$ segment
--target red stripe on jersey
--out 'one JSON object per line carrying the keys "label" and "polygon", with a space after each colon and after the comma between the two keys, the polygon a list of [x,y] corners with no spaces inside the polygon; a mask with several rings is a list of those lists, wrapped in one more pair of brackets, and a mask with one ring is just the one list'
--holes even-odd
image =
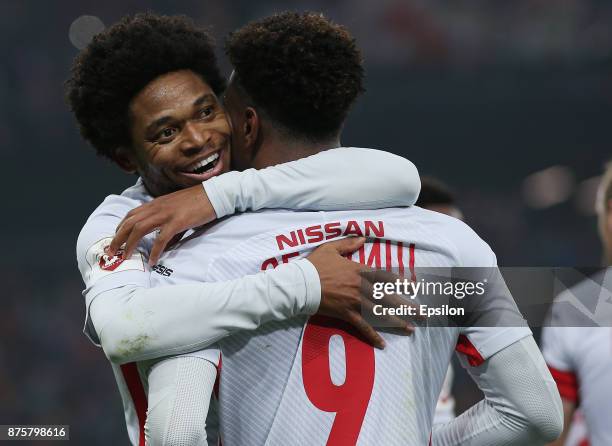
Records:
{"label": "red stripe on jersey", "polygon": [[583,439],[579,444],[578,446],[590,446],[590,444],[588,440],[589,439]]}
{"label": "red stripe on jersey", "polygon": [[220,377],[222,366],[222,356],[220,352],[219,357],[219,363],[217,367],[217,373],[216,378],[213,389],[214,396],[215,396],[218,401],[219,399],[220,378]]}
{"label": "red stripe on jersey", "polygon": [[416,281],[415,266],[415,244],[413,243],[409,245],[409,268],[411,272],[411,279],[414,283]]}
{"label": "red stripe on jersey", "polygon": [[403,253],[403,243],[398,241],[397,246],[398,267],[398,272],[400,276],[403,276],[404,272]]}
{"label": "red stripe on jersey", "polygon": [[121,365],[121,370],[125,381],[134,404],[138,420],[139,428],[139,437],[138,446],[145,446],[145,436],[144,429],[148,404],[143,385],[135,362],[134,362]]}
{"label": "red stripe on jersey", "polygon": [[560,394],[562,398],[574,402],[578,402],[578,381],[576,375],[572,372],[566,371],[562,371],[549,366],[549,370],[557,385]]}
{"label": "red stripe on jersey", "polygon": [[390,240],[386,240],[385,243],[386,264],[386,267],[387,271],[392,271],[391,250],[392,245]]}
{"label": "red stripe on jersey", "polygon": [[455,349],[458,352],[466,355],[468,361],[471,366],[478,366],[482,364],[485,360],[472,343],[466,335],[460,335]]}
{"label": "red stripe on jersey", "polygon": [[[220,378],[222,367],[222,355],[223,354],[219,353],[219,362],[217,368],[217,373],[216,378],[213,389],[213,393],[217,401],[219,401]],[[218,438],[217,445],[219,446],[223,446],[221,435],[220,431],[218,434]]]}

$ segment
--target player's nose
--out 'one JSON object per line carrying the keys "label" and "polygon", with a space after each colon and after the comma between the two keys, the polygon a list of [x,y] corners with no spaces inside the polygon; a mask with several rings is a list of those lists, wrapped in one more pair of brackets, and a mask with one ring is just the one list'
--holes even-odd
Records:
{"label": "player's nose", "polygon": [[197,154],[206,148],[209,138],[209,132],[204,131],[196,124],[192,122],[187,122],[183,130],[183,140],[180,146],[181,152],[186,156],[191,156]]}

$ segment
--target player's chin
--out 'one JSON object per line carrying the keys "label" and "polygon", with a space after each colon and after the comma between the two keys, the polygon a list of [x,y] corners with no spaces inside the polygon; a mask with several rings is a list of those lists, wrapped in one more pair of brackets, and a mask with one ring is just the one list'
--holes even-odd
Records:
{"label": "player's chin", "polygon": [[212,169],[202,173],[192,173],[179,171],[175,174],[180,185],[184,187],[189,187],[203,182],[228,170],[229,166],[228,157],[221,153],[216,163]]}

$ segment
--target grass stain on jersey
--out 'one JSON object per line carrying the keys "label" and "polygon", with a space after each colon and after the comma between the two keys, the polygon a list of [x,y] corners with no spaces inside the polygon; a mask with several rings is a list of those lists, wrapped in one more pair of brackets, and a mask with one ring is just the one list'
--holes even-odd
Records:
{"label": "grass stain on jersey", "polygon": [[120,357],[130,357],[142,351],[147,345],[151,338],[149,335],[142,334],[131,338],[120,341],[117,349]]}

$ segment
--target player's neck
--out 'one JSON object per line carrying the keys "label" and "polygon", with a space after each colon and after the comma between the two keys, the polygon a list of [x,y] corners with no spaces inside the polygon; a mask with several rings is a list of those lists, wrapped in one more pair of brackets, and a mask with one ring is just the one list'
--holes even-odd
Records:
{"label": "player's neck", "polygon": [[327,140],[314,142],[310,141],[304,141],[288,140],[284,138],[270,138],[262,144],[251,164],[252,167],[259,169],[279,164],[297,160],[330,149],[340,147],[340,139],[338,137]]}

